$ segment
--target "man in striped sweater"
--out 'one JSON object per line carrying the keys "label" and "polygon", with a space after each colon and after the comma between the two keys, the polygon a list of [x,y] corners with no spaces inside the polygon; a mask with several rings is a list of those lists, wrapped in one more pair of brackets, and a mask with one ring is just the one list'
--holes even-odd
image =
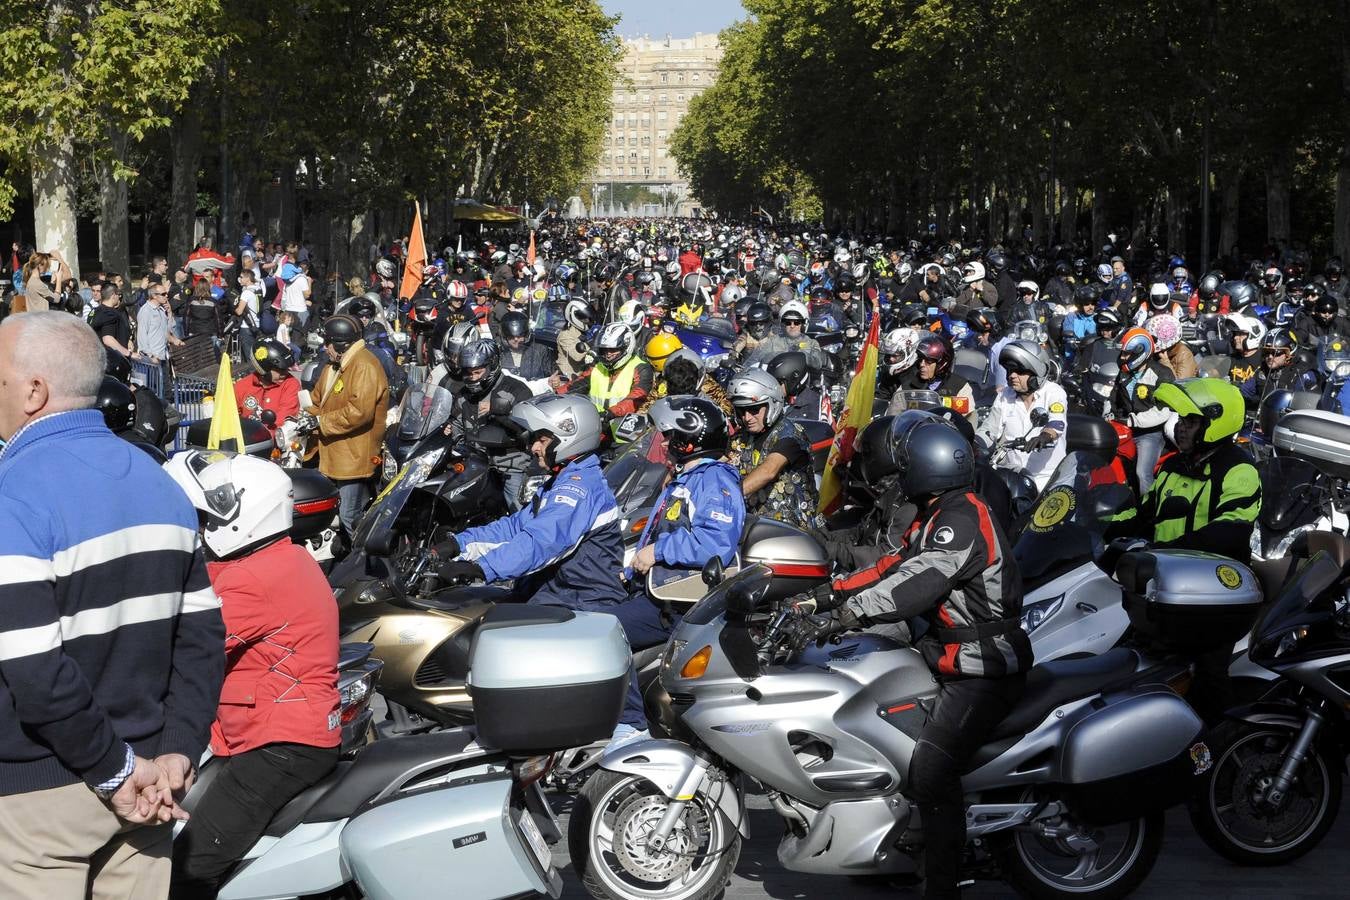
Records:
{"label": "man in striped sweater", "polygon": [[170,819],[185,815],[175,806],[207,741],[222,679],[224,636],[218,601],[210,586],[198,541],[196,512],[182,492],[143,452],[111,434],[92,405],[106,365],[104,350],[90,327],[61,311],[13,315],[0,324],[0,543],[0,897],[166,897],[170,872]]}

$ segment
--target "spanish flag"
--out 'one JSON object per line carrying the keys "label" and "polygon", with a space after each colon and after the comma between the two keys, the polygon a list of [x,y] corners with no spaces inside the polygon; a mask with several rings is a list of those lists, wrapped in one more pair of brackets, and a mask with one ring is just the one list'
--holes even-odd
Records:
{"label": "spanish flag", "polygon": [[854,446],[858,432],[871,421],[875,395],[879,348],[880,315],[874,314],[858,363],[846,396],[844,408],[839,417],[834,440],[822,479],[819,494],[819,513],[829,515],[838,510],[842,497],[842,481],[839,473],[846,467],[854,453]]}
{"label": "spanish flag", "polygon": [[423,273],[427,260],[419,204],[414,202],[414,218],[406,252],[404,270],[398,296],[400,300],[412,298],[422,283]]}
{"label": "spanish flag", "polygon": [[213,412],[207,442],[207,448],[245,453],[245,445],[238,408],[235,397],[229,354],[223,352],[220,362],[214,396]]}

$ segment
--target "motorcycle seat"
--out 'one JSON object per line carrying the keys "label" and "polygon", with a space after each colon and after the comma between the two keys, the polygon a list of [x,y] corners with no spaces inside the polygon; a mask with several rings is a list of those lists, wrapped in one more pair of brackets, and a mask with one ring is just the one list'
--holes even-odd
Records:
{"label": "motorcycle seat", "polygon": [[350,817],[366,803],[402,776],[420,767],[433,765],[436,760],[459,755],[476,738],[476,733],[466,728],[443,731],[375,742],[362,749],[352,762],[343,762],[328,776],[290,801],[273,819],[265,833],[274,836],[286,833],[297,824],[334,821]]}
{"label": "motorcycle seat", "polygon": [[1098,656],[1054,661],[1034,666],[1028,675],[1023,696],[988,738],[987,743],[994,743],[1006,738],[1023,735],[1038,726],[1052,710],[1064,703],[1084,697],[1131,675],[1137,670],[1138,658],[1134,650],[1116,648]]}

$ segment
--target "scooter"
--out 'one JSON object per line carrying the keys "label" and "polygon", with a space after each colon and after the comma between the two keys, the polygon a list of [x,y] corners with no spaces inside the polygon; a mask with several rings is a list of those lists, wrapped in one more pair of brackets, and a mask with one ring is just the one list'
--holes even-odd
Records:
{"label": "scooter", "polygon": [[[808,618],[798,605],[767,600],[768,572],[756,566],[722,582],[685,617],[667,645],[658,694],[647,694],[652,738],[624,743],[607,752],[575,805],[569,828],[569,853],[589,893],[602,900],[699,897],[718,891],[734,868],[747,833],[746,776],[762,785],[785,826],[777,860],[792,871],[854,876],[915,873],[923,839],[922,824],[906,794],[910,762],[936,687],[920,652],[875,634],[847,634],[821,648],[798,649]],[[1101,657],[1052,663],[1032,669],[1024,696],[975,755],[964,778],[968,833],[981,874],[1002,876],[1033,897],[1123,896],[1145,879],[1159,853],[1164,809],[1181,801],[1210,759],[1200,719],[1170,686],[1188,676],[1188,668],[1165,661],[1143,666],[1135,651],[1120,648]],[[1137,602],[1136,622],[1155,628],[1160,652],[1186,630],[1186,616],[1206,611],[1187,598],[1188,590],[1216,577],[1213,561],[1139,553],[1121,559],[1122,583]],[[1208,642],[1230,641],[1255,618],[1260,593],[1250,589],[1251,574],[1232,569],[1242,590],[1220,598],[1229,614],[1201,636]],[[1139,574],[1151,570],[1169,589],[1146,598]]]}

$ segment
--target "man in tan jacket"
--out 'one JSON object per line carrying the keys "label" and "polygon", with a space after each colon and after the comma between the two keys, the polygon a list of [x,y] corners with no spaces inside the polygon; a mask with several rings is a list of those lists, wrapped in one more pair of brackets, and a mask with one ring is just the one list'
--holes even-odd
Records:
{"label": "man in tan jacket", "polygon": [[311,394],[313,403],[306,411],[317,418],[320,471],[338,485],[340,498],[339,517],[348,535],[353,534],[361,515],[371,496],[371,478],[380,461],[388,398],[388,383],[382,365],[361,339],[361,328],[351,317],[340,315],[328,319],[323,326],[324,346],[332,365],[324,368]]}

